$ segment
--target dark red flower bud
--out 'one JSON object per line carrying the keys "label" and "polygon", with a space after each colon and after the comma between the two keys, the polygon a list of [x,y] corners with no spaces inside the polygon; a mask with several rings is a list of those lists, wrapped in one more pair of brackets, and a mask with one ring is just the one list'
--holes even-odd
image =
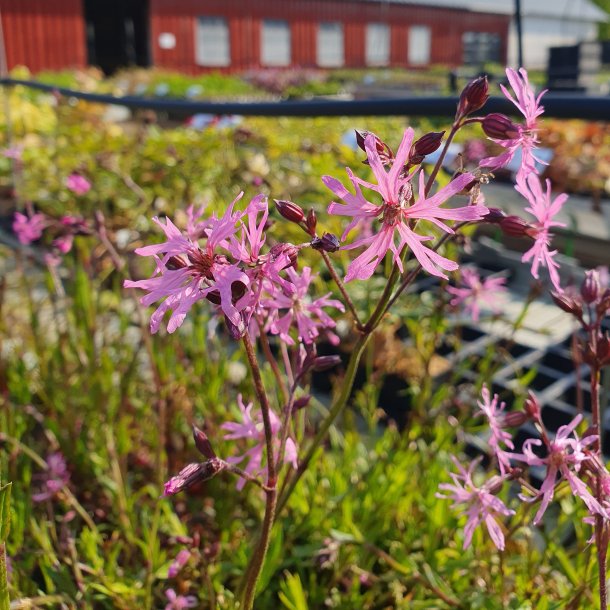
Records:
{"label": "dark red flower bud", "polygon": [[487,76],[482,76],[468,83],[461,93],[456,114],[457,119],[462,118],[478,110],[484,106],[489,96],[489,90]]}
{"label": "dark red flower bud", "polygon": [[241,317],[238,325],[234,324],[225,314],[225,322],[231,338],[235,340],[240,340],[244,335],[247,330],[246,324]]}
{"label": "dark red flower bud", "polygon": [[610,289],[606,289],[599,300],[599,302],[596,307],[597,315],[600,317],[605,317],[610,311]]}
{"label": "dark red flower bud", "polygon": [[301,409],[307,407],[311,399],[311,395],[305,395],[305,396],[298,398],[293,404],[293,411],[296,411]]}
{"label": "dark red flower bud", "polygon": [[528,235],[527,231],[532,227],[524,220],[516,215],[509,215],[500,221],[499,226],[505,234],[512,237],[524,237]]}
{"label": "dark red flower bud", "polygon": [[519,427],[525,423],[529,419],[529,415],[523,411],[514,411],[506,414],[502,420],[502,427]]}
{"label": "dark red flower bud", "polygon": [[601,289],[598,271],[594,269],[586,271],[584,280],[581,286],[580,293],[585,303],[590,304],[594,302],[598,299]]}
{"label": "dark red flower bud", "polygon": [[565,312],[574,316],[580,320],[583,312],[582,303],[565,293],[552,292],[551,296],[556,305]]}
{"label": "dark red flower bud", "polygon": [[206,458],[211,459],[217,457],[206,434],[195,425],[192,425],[193,435],[194,440],[197,448]]}
{"label": "dark red flower bud", "polygon": [[333,253],[340,249],[340,242],[338,238],[333,234],[327,232],[321,237],[314,237],[311,242],[311,247],[317,250]]}
{"label": "dark red flower bud", "polygon": [[507,217],[505,213],[501,209],[497,208],[488,208],[488,213],[483,217],[482,221],[489,223],[499,223]]}
{"label": "dark red flower bud", "polygon": [[273,260],[277,259],[280,255],[287,255],[290,261],[284,268],[292,267],[296,267],[298,260],[299,248],[292,244],[288,243],[278,243],[271,247],[269,254],[270,258]]}
{"label": "dark red flower bud", "polygon": [[341,363],[341,359],[339,355],[329,355],[327,356],[320,356],[315,358],[313,362],[313,370],[317,372],[323,372],[335,367]]}
{"label": "dark red flower bud", "polygon": [[307,215],[306,223],[307,231],[311,236],[315,236],[316,233],[317,219],[314,209],[310,209]]}
{"label": "dark red flower bud", "polygon": [[434,152],[440,147],[445,131],[440,132],[429,132],[417,140],[412,146],[412,151],[414,155],[420,155],[425,156]]}
{"label": "dark red flower bud", "polygon": [[537,398],[533,393],[534,392],[529,392],[529,395],[524,404],[524,410],[527,415],[532,419],[537,422],[541,422],[541,407],[539,402]]}
{"label": "dark red flower bud", "polygon": [[172,270],[177,270],[186,267],[187,263],[181,258],[177,256],[171,256],[168,260],[166,264],[167,269]]}
{"label": "dark red flower bud", "polygon": [[[368,135],[372,135],[375,139],[376,148],[381,160],[382,164],[386,165],[390,163],[394,157],[393,153],[389,146],[379,138],[373,132],[355,130],[357,146],[366,152],[365,141]],[[368,165],[368,159],[363,162]]]}
{"label": "dark red flower bud", "polygon": [[190,463],[175,476],[165,483],[164,490],[164,496],[172,495],[180,492],[195,484],[203,482],[212,478],[217,474],[226,469],[227,463],[218,458],[213,458],[202,463]]}
{"label": "dark red flower bud", "polygon": [[482,122],[482,127],[485,134],[491,138],[502,140],[513,139],[519,137],[519,127],[508,117],[499,113],[491,113],[484,118]]}
{"label": "dark red flower bud", "polygon": [[290,221],[296,223],[300,223],[305,219],[305,215],[303,209],[295,203],[285,200],[275,200],[276,207],[281,216]]}

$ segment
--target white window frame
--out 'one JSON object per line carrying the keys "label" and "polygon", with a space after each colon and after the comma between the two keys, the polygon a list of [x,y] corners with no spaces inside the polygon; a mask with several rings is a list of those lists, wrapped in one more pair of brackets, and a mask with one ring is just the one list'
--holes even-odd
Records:
{"label": "white window frame", "polygon": [[227,19],[221,16],[197,16],[195,35],[195,59],[197,65],[208,67],[227,67],[231,65],[231,41],[229,25]]}
{"label": "white window frame", "polygon": [[328,22],[319,22],[317,30],[317,66],[324,68],[337,68],[345,65],[345,57],[344,28],[341,22],[332,21]]}
{"label": "white window frame", "polygon": [[391,34],[391,30],[388,24],[380,22],[371,22],[366,24],[365,41],[365,61],[367,66],[388,66],[390,62]]}
{"label": "white window frame", "polygon": [[431,45],[432,41],[431,30],[429,26],[418,25],[409,27],[408,40],[408,61],[410,65],[418,66],[422,66],[430,64],[431,56]]}
{"label": "white window frame", "polygon": [[261,40],[260,57],[261,65],[271,67],[285,67],[291,65],[291,34],[290,25],[287,20],[273,19],[263,19],[261,23]]}

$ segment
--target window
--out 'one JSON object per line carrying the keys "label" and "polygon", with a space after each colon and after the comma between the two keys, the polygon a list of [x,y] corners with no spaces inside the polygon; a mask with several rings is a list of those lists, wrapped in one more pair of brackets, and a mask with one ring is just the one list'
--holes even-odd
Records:
{"label": "window", "polygon": [[427,65],[430,61],[431,39],[430,27],[425,26],[414,26],[409,29],[408,44],[408,60],[411,65]]}
{"label": "window", "polygon": [[501,40],[498,34],[479,32],[465,32],[462,37],[463,47],[463,63],[467,65],[475,65],[487,62],[501,62]]}
{"label": "window", "polygon": [[288,22],[283,20],[276,20],[266,19],[262,21],[261,42],[261,63],[266,66],[289,66],[291,62],[291,41],[290,28]]}
{"label": "window", "polygon": [[231,62],[229,29],[226,19],[219,17],[199,17],[197,21],[196,38],[195,44],[196,50],[196,64],[203,66],[222,67],[229,66]]}
{"label": "window", "polygon": [[366,64],[370,66],[388,66],[390,57],[390,29],[388,25],[383,23],[368,23],[366,29],[366,44],[365,48],[366,54]]}
{"label": "window", "polygon": [[341,23],[335,22],[323,22],[319,24],[317,39],[317,62],[320,67],[340,67],[344,65],[344,56],[343,27]]}

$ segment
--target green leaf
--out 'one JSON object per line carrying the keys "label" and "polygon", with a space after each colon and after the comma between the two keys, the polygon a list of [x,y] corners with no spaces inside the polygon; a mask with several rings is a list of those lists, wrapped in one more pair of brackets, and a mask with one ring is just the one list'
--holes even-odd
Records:
{"label": "green leaf", "polygon": [[10,526],[10,499],[12,482],[0,487],[0,543],[4,543],[8,537]]}
{"label": "green leaf", "polygon": [[280,585],[281,589],[279,597],[285,607],[291,610],[308,610],[309,606],[308,607],[307,597],[303,588],[299,575],[286,572],[285,580]]}

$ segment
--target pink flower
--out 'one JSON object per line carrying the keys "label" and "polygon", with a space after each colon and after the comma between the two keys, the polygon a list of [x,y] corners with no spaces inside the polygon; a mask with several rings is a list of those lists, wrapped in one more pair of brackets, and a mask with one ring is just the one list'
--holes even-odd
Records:
{"label": "pink flower", "polygon": [[175,578],[180,571],[188,562],[191,556],[191,552],[186,549],[181,549],[178,553],[168,570],[168,578]]}
{"label": "pink flower", "polygon": [[46,460],[47,468],[44,472],[37,476],[38,481],[41,483],[42,489],[39,493],[32,494],[33,501],[37,502],[41,502],[52,499],[68,484],[70,477],[64,457],[61,453],[57,452],[49,455]]}
{"label": "pink flower", "polygon": [[513,158],[517,150],[521,147],[521,165],[517,174],[517,179],[524,179],[529,173],[537,173],[535,162],[543,162],[534,156],[533,151],[538,143],[537,130],[537,117],[544,113],[544,108],[540,105],[540,101],[546,90],[541,92],[537,97],[530,85],[526,69],[520,68],[518,72],[508,67],[505,72],[515,95],[516,99],[511,95],[505,87],[501,85],[502,92],[519,110],[525,116],[525,126],[515,125],[518,130],[518,136],[510,139],[499,139],[491,138],[495,143],[505,148],[506,152],[496,157],[490,157],[482,160],[480,165],[494,170],[507,165]]}
{"label": "pink flower", "polygon": [[[253,476],[258,476],[264,472],[262,464],[263,454],[265,447],[265,436],[262,415],[259,411],[252,417],[253,402],[251,402],[244,406],[241,393],[238,397],[238,406],[241,412],[242,423],[228,422],[222,424],[221,428],[229,432],[223,437],[227,440],[245,439],[257,443],[242,456],[230,457],[225,460],[231,464],[238,464],[247,458],[247,462],[244,471]],[[284,462],[292,464],[295,469],[297,466],[297,450],[296,445],[292,439],[288,438],[285,447]],[[269,411],[272,433],[276,435],[280,432],[281,423],[275,412]],[[236,489],[241,490],[245,484],[245,479],[239,478]],[[277,450],[280,441],[276,437],[275,442]]]}
{"label": "pink flower", "polygon": [[157,218],[152,219],[164,230],[167,239],[163,243],[136,249],[136,253],[142,256],[153,256],[156,262],[155,276],[147,280],[134,281],[126,280],[124,286],[146,289],[149,293],[141,299],[141,303],[147,306],[159,300],[164,299],[151,317],[151,332],[157,332],[167,311],[172,311],[167,327],[168,332],[173,333],[182,323],[193,304],[207,297],[218,303],[226,316],[236,327],[243,324],[238,310],[234,304],[233,285],[240,284],[247,289],[250,279],[236,264],[232,264],[219,250],[229,248],[229,240],[238,229],[237,222],[241,219],[242,213],[233,211],[233,207],[243,193],[241,193],[227,209],[222,218],[210,218],[206,232],[206,242],[204,248],[183,233],[167,217],[164,224]]}
{"label": "pink flower", "polygon": [[[292,267],[286,270],[292,288],[289,293],[277,291],[271,298],[262,302],[263,306],[270,311],[268,315],[270,320],[269,330],[272,334],[276,334],[289,345],[294,345],[294,341],[290,335],[290,330],[293,324],[296,325],[299,340],[307,344],[313,343],[320,336],[321,332],[326,332],[333,343],[338,343],[339,338],[328,330],[335,328],[336,323],[322,308],[327,307],[333,307],[344,313],[345,310],[343,304],[337,300],[329,298],[331,292],[312,301],[308,296],[309,287],[313,278],[309,267],[304,267],[301,276]],[[284,315],[280,315],[280,310],[288,309]]]}
{"label": "pink flower", "polygon": [[478,401],[479,411],[475,414],[485,416],[488,420],[491,432],[488,442],[490,446],[496,454],[501,474],[504,475],[510,468],[510,463],[509,454],[506,453],[501,446],[502,444],[513,451],[514,447],[510,433],[503,429],[504,410],[506,406],[504,402],[499,402],[499,397],[496,393],[492,399],[488,388],[484,385],[481,391],[482,400]]}
{"label": "pink flower", "polygon": [[[368,246],[349,266],[345,281],[369,278],[388,252],[392,252],[394,261],[402,271],[401,251],[408,245],[424,269],[433,275],[446,278],[442,270],[456,270],[458,265],[424,246],[423,242],[433,240],[433,236],[421,236],[412,229],[414,221],[427,220],[450,234],[454,231],[441,220],[460,220],[464,221],[479,220],[487,211],[487,207],[476,205],[451,209],[439,208],[442,204],[461,191],[476,178],[470,173],[462,174],[430,197],[425,196],[425,177],[420,171],[418,200],[415,204],[411,180],[415,174],[406,174],[404,168],[408,158],[414,131],[410,127],[405,132],[398,151],[390,169],[386,171],[377,149],[375,136],[371,133],[365,137],[365,148],[369,164],[377,180],[376,185],[357,178],[348,167],[346,171],[355,191],[353,195],[340,181],[325,175],[322,182],[346,204],[330,203],[328,213],[353,217],[344,232],[342,239],[358,224],[377,217],[381,227],[376,234],[360,238],[343,249],[351,249]],[[367,200],[362,192],[362,186],[381,195],[382,205],[377,205]]]}
{"label": "pink flower", "polygon": [[66,178],[65,183],[66,187],[75,194],[80,196],[88,193],[91,188],[91,184],[86,178],[81,175],[76,173],[72,173]]}
{"label": "pink flower", "polygon": [[473,473],[480,460],[474,460],[467,470],[460,464],[456,458],[452,456],[452,460],[460,473],[450,473],[453,484],[445,483],[439,484],[439,489],[447,491],[449,495],[435,494],[439,498],[453,500],[452,509],[461,504],[466,505],[465,511],[467,522],[464,531],[464,549],[468,548],[471,544],[474,531],[480,524],[484,522],[495,546],[500,550],[504,550],[505,546],[504,534],[500,525],[496,520],[498,516],[508,516],[516,514],[513,510],[508,509],[502,501],[494,495],[494,491],[501,486],[504,478],[496,476],[487,481],[482,487],[477,487],[472,480]]}
{"label": "pink flower", "polygon": [[588,457],[584,450],[589,445],[596,443],[597,435],[590,435],[580,440],[574,431],[582,420],[582,415],[577,415],[570,424],[560,427],[553,441],[547,441],[548,455],[542,459],[534,453],[533,447],[543,445],[541,439],[528,439],[523,443],[523,454],[512,454],[512,457],[531,466],[546,466],[547,470],[546,476],[541,487],[539,496],[531,497],[521,496],[523,500],[531,502],[541,498],[541,505],[532,523],[538,524],[552,499],[557,481],[557,475],[568,482],[573,494],[581,498],[591,513],[598,514],[608,518],[607,513],[590,492],[583,481],[577,475],[583,463]]}
{"label": "pink flower", "polygon": [[551,237],[550,228],[555,227],[565,227],[565,224],[552,220],[558,214],[567,199],[567,194],[561,194],[551,201],[551,181],[546,180],[546,192],[543,192],[540,181],[536,175],[530,174],[527,178],[517,179],[516,189],[530,204],[525,210],[535,216],[538,221],[527,232],[535,241],[533,246],[522,257],[523,263],[532,260],[531,274],[534,278],[539,279],[538,269],[541,264],[548,269],[551,282],[557,291],[562,292],[558,271],[559,266],[553,259],[557,251],[549,251]]}
{"label": "pink flower", "polygon": [[165,591],[165,593],[169,603],[165,606],[165,610],[183,610],[186,608],[192,608],[198,606],[198,599],[194,596],[184,596],[176,594],[175,589],[169,589]]}
{"label": "pink flower", "polygon": [[480,307],[489,309],[495,313],[499,313],[501,309],[498,302],[500,296],[507,292],[505,287],[506,277],[488,277],[482,280],[476,270],[462,267],[461,274],[462,287],[447,287],[448,292],[455,296],[450,302],[450,306],[455,306],[463,305],[465,311],[470,313],[473,321],[478,322],[480,313]]}
{"label": "pink flower", "polygon": [[12,228],[21,244],[27,245],[40,238],[46,225],[45,215],[41,213],[36,213],[29,217],[16,211],[15,213]]}
{"label": "pink flower", "polygon": [[2,153],[5,158],[11,159],[15,161],[22,161],[23,148],[22,146],[16,145],[17,146],[8,147],[3,150]]}
{"label": "pink flower", "polygon": [[73,234],[66,234],[57,238],[52,242],[54,246],[58,249],[61,254],[67,254],[71,249],[73,244],[74,236]]}

